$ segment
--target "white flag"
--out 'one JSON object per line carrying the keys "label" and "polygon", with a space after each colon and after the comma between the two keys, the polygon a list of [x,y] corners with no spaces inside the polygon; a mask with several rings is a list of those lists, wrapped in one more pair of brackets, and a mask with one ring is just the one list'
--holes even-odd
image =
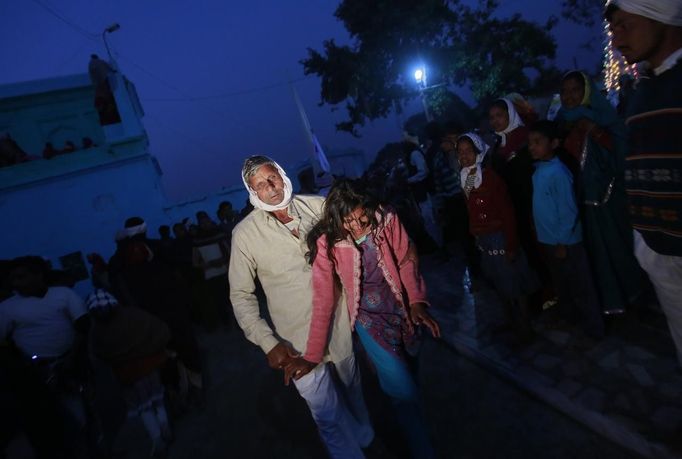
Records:
{"label": "white flag", "polygon": [[296,89],[292,83],[291,87],[294,99],[297,106],[305,133],[311,145],[311,162],[316,186],[320,186],[329,181],[329,175],[331,172],[331,167],[327,158],[316,136],[313,131],[306,112]]}
{"label": "white flag", "polygon": [[330,165],[326,156],[315,134],[311,133],[315,155],[315,159],[319,165],[320,169],[326,173],[330,173],[331,169]]}

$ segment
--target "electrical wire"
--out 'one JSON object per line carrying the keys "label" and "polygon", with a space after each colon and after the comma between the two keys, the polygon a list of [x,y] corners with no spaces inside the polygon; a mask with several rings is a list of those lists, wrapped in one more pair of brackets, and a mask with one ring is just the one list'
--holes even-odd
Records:
{"label": "electrical wire", "polygon": [[[116,52],[117,57],[125,61],[149,77],[157,81],[181,96],[181,98],[141,98],[146,102],[188,102],[207,101],[232,97],[266,91],[311,78],[311,75],[292,80],[283,81],[263,86],[224,93],[200,96],[193,96],[189,94],[150,71],[145,68],[126,56]],[[90,41],[99,42],[99,35],[90,32],[70,20],[39,0],[32,1],[50,14]],[[151,116],[154,121],[163,128],[201,147],[213,156],[223,156],[223,155],[208,148],[201,142],[169,126],[159,119]],[[226,114],[212,107],[204,107],[209,111],[222,118],[230,119],[232,123],[239,122]],[[147,116],[151,115],[147,112]]]}
{"label": "electrical wire", "polygon": [[[226,98],[255,93],[262,92],[279,87],[311,78],[311,76],[307,76],[292,80],[283,81],[263,86],[245,89],[226,93],[200,96],[193,96],[180,89],[162,78],[143,67],[124,55],[117,52],[117,56],[130,64],[149,77],[154,79],[183,97],[179,98],[142,98],[146,102],[174,102],[197,101]],[[99,42],[99,35],[90,32],[71,21],[40,0],[31,0],[36,4],[86,38],[92,41]]]}
{"label": "electrical wire", "polygon": [[51,7],[45,4],[39,0],[31,0],[36,4],[52,15],[57,18],[64,23],[87,38],[93,41],[98,41],[98,35],[90,32],[69,20],[60,14]]}
{"label": "electrical wire", "polygon": [[284,86],[311,78],[311,76],[305,76],[297,79],[278,82],[268,85],[247,89],[226,93],[195,97],[181,98],[145,98],[144,101],[161,102],[170,102],[193,101],[200,101],[214,99],[226,98],[243,95],[266,91],[272,89]]}

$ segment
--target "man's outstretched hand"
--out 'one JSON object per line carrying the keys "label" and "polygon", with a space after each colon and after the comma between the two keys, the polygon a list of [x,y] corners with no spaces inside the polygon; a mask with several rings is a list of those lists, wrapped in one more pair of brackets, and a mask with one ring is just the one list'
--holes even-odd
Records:
{"label": "man's outstretched hand", "polygon": [[291,379],[297,380],[304,376],[313,370],[317,365],[316,363],[310,362],[306,360],[301,357],[297,357],[289,361],[289,363],[285,365],[284,372],[284,379],[285,385],[289,385]]}
{"label": "man's outstretched hand", "polygon": [[269,366],[274,369],[282,369],[294,358],[298,357],[298,353],[287,343],[280,342],[273,348],[266,355]]}

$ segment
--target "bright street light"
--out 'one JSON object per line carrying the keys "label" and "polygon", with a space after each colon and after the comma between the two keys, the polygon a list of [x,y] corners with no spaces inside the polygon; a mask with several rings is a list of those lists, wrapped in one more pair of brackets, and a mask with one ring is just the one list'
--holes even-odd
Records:
{"label": "bright street light", "polygon": [[420,67],[422,68],[417,68],[414,72],[414,77],[419,87],[420,96],[423,105],[425,116],[428,122],[432,121],[432,117],[428,108],[428,104],[426,98],[425,91],[427,88],[426,76],[424,67]]}
{"label": "bright street light", "polygon": [[414,75],[414,77],[418,84],[419,83],[423,83],[425,78],[424,71],[422,68],[415,70]]}

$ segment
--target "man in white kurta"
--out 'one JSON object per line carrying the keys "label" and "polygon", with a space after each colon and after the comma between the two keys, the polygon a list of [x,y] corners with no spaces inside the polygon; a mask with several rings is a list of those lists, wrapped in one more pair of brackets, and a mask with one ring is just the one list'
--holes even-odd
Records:
{"label": "man in white kurta", "polygon": [[[248,339],[264,351],[272,368],[283,369],[292,358],[305,353],[312,311],[312,291],[311,268],[305,256],[308,251],[305,237],[319,218],[324,200],[318,196],[293,196],[290,182],[285,173],[275,162],[265,156],[254,156],[245,161],[242,176],[251,201],[255,208],[233,231],[229,273],[230,295],[237,321]],[[362,394],[359,371],[354,357],[347,308],[338,306],[330,335],[325,361],[309,373],[293,382],[308,405],[331,457],[346,458],[364,457],[361,450],[372,442],[374,435]],[[270,322],[261,316],[256,295],[256,277],[258,277],[266,296]],[[335,369],[344,387],[337,389],[331,374]]]}

